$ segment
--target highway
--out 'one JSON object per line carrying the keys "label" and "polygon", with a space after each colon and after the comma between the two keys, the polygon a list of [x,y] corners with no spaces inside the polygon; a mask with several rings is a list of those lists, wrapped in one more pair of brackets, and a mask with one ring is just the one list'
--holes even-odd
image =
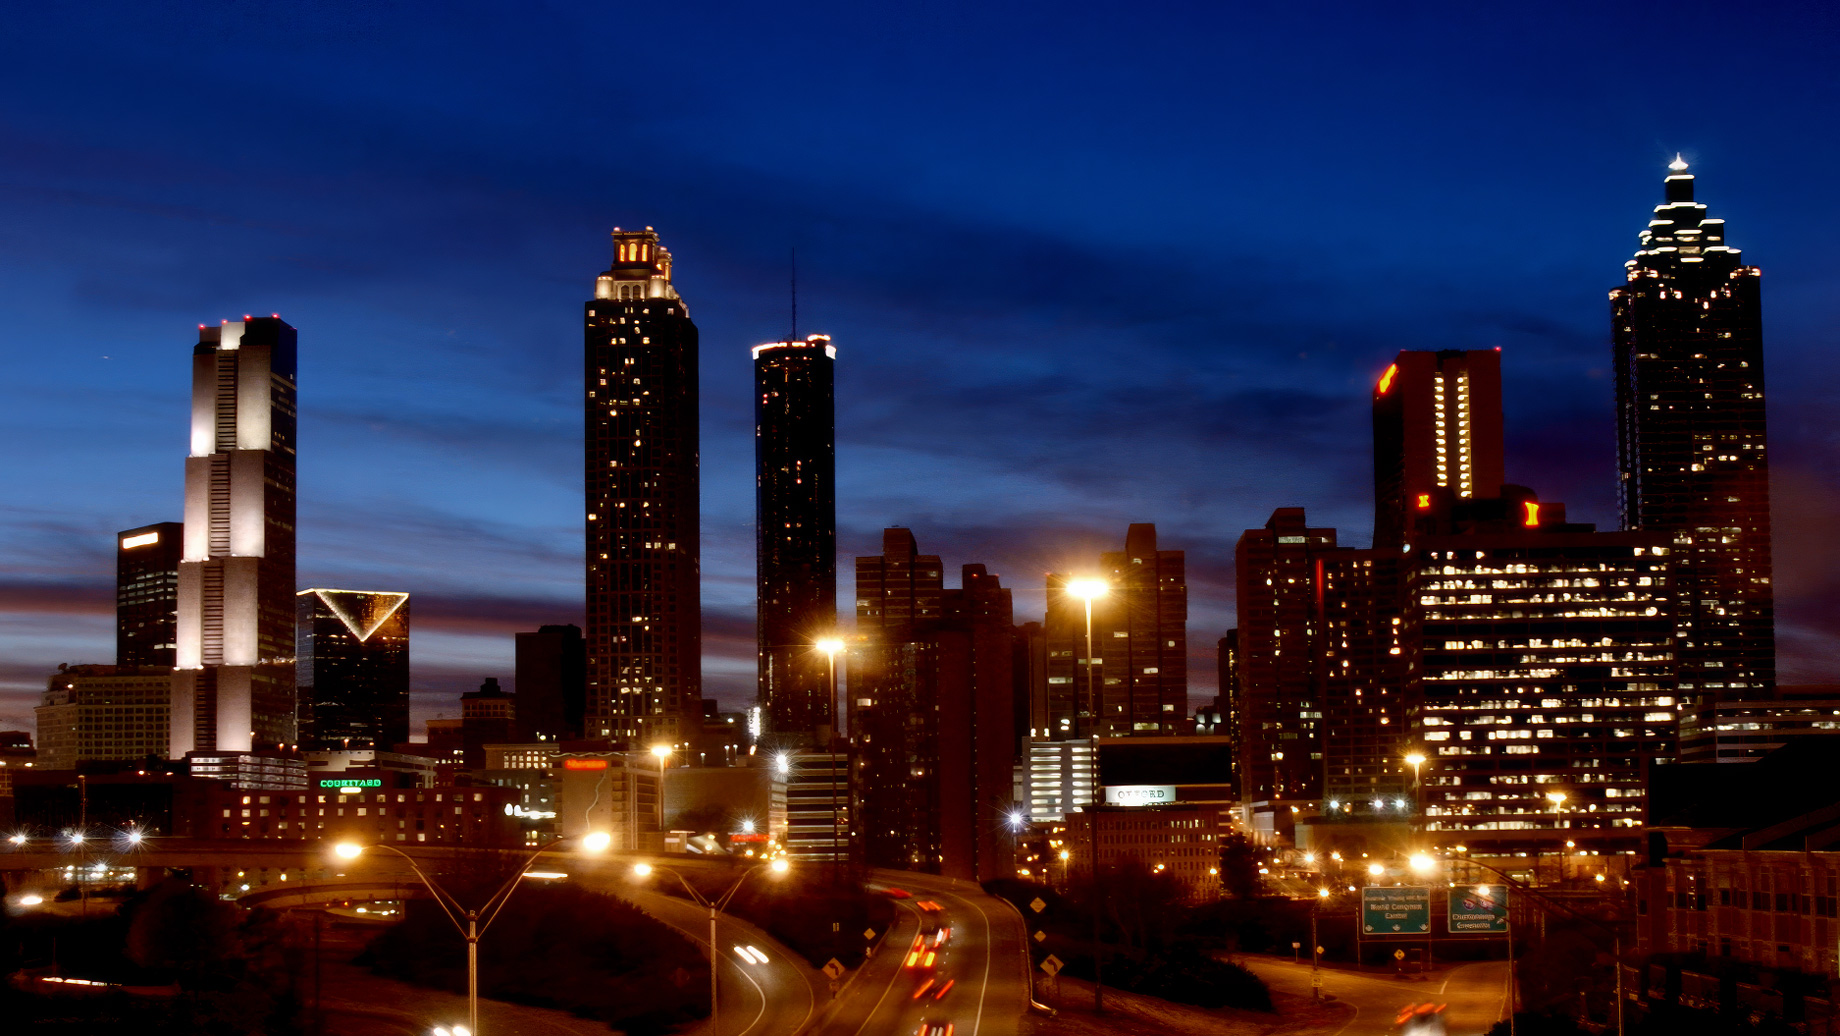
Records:
{"label": "highway", "polygon": [[[1356,973],[1335,969],[1322,969],[1322,991],[1355,1009],[1355,1015],[1339,1030],[1325,1036],[1391,1036],[1399,1031],[1394,1022],[1400,1009],[1410,1003],[1432,1002],[1448,1005],[1443,1015],[1449,1036],[1472,1036],[1483,1033],[1506,1015],[1507,963],[1492,961],[1459,965],[1432,975],[1429,981],[1401,980],[1388,975]],[[1310,966],[1281,958],[1248,955],[1235,958],[1262,978],[1274,990],[1308,998],[1311,992]]]}
{"label": "highway", "polygon": [[[1030,995],[1023,921],[1007,905],[967,882],[905,872],[877,871],[875,884],[905,889],[913,898],[900,900],[897,921],[882,942],[880,950],[850,980],[836,1004],[811,1031],[816,1036],[892,1036],[919,1033],[923,1024],[952,1025],[952,1036],[1015,1036]],[[923,926],[922,901],[939,903],[938,926],[950,930],[931,969],[906,967],[909,950]]]}

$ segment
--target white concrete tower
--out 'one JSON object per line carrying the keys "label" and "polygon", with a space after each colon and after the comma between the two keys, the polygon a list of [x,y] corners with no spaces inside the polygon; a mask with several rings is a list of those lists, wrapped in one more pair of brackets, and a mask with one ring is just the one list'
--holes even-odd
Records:
{"label": "white concrete tower", "polygon": [[220,328],[202,327],[194,353],[190,452],[186,461],[185,544],[178,574],[178,619],[170,751],[174,759],[194,751],[246,751],[296,744],[295,647],[295,527],[296,330],[278,317],[225,321]]}

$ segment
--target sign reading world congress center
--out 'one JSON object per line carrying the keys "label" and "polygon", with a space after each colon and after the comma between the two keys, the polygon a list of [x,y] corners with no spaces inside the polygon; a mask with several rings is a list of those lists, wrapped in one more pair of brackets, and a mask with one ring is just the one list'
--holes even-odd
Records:
{"label": "sign reading world congress center", "polygon": [[1461,886],[1449,889],[1448,929],[1451,933],[1498,934],[1508,932],[1508,888],[1504,885],[1479,885],[1475,886]]}
{"label": "sign reading world congress center", "polygon": [[1105,787],[1104,801],[1106,805],[1137,806],[1172,803],[1177,800],[1176,790],[1174,786],[1121,785]]}
{"label": "sign reading world congress center", "polygon": [[1366,887],[1361,890],[1363,934],[1376,936],[1428,934],[1430,929],[1429,887]]}

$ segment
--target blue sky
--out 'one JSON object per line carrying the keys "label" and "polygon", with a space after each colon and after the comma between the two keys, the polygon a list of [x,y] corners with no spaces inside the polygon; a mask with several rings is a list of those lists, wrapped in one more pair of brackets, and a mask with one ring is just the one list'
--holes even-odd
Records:
{"label": "blue sky", "polygon": [[1503,347],[1510,476],[1603,528],[1615,526],[1607,302],[1677,150],[1694,163],[1701,194],[1764,276],[1783,677],[1840,682],[1840,551],[1827,527],[1840,510],[1838,262],[1817,220],[1831,207],[1840,15],[1823,5],[1672,3],[1493,5],[1074,4],[784,5],[46,4],[9,13],[0,73],[0,726],[24,726],[50,669],[112,657],[112,532],[180,515],[190,330],[249,312],[279,312],[301,332],[300,584],[411,591],[418,720],[488,675],[510,677],[511,632],[580,616],[580,315],[615,225],[658,227],[703,337],[706,683],[730,706],[751,695],[753,557],[748,347],[786,333],[787,252],[799,250],[800,328],[837,339],[841,570],[899,523],[951,566],[984,561],[1016,587],[1019,618],[1039,616],[1042,572],[1077,569],[1146,520],[1190,560],[1194,700],[1213,695],[1213,643],[1232,622],[1232,543],[1278,506],[1301,506],[1360,545],[1371,521],[1367,387],[1399,348]]}

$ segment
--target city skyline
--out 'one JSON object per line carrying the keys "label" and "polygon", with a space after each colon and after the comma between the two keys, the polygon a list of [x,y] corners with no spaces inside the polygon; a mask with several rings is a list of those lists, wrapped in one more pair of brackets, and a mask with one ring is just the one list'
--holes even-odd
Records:
{"label": "city skyline", "polygon": [[[1279,507],[1300,507],[1359,547],[1371,512],[1367,396],[1400,348],[1502,349],[1509,475],[1602,529],[1616,529],[1614,400],[1605,290],[1616,283],[1666,162],[1682,149],[1746,258],[1764,268],[1782,683],[1835,680],[1840,566],[1822,525],[1840,506],[1834,427],[1822,404],[1840,386],[1830,349],[1836,262],[1801,232],[1832,145],[1785,131],[1789,99],[1811,111],[1835,92],[1735,45],[1728,53],[1763,110],[1732,107],[1715,82],[1676,84],[1680,101],[1604,115],[1636,77],[1590,46],[1539,36],[1457,112],[1500,105],[1518,133],[1487,131],[1458,150],[1432,115],[1400,116],[1403,146],[1339,120],[1318,140],[1241,115],[1219,117],[1253,138],[1242,153],[1152,117],[1110,131],[1141,149],[1128,163],[1049,175],[1017,154],[1040,129],[997,134],[1006,104],[955,129],[923,120],[914,145],[868,131],[868,110],[807,96],[798,142],[834,150],[816,113],[835,113],[877,145],[850,167],[792,174],[746,125],[744,107],[700,91],[660,117],[713,124],[707,142],[641,120],[635,129],[665,149],[654,167],[585,149],[545,174],[487,152],[518,134],[485,112],[470,146],[422,136],[340,156],[375,179],[364,188],[339,181],[338,165],[302,166],[299,179],[252,186],[271,166],[316,147],[367,89],[385,98],[376,125],[408,118],[414,98],[372,79],[314,103],[257,86],[280,154],[245,154],[202,177],[176,143],[194,128],[222,134],[248,109],[201,99],[237,62],[156,89],[176,107],[140,130],[114,117],[79,131],[55,123],[102,103],[63,74],[64,97],[8,121],[33,146],[0,210],[20,230],[7,279],[10,449],[0,482],[13,488],[0,521],[0,726],[23,726],[56,664],[106,662],[112,653],[114,533],[176,515],[186,395],[175,339],[191,322],[279,310],[310,340],[301,384],[300,585],[392,585],[417,594],[417,724],[489,675],[510,681],[513,632],[582,619],[577,314],[582,269],[601,269],[613,225],[656,224],[681,260],[703,338],[706,688],[731,708],[753,698],[751,422],[745,349],[784,328],[785,246],[799,245],[805,322],[850,345],[838,374],[839,562],[876,552],[882,527],[903,524],[950,564],[983,560],[1016,592],[1018,621],[1041,618],[1042,573],[1087,567],[1128,522],[1156,522],[1162,542],[1189,558],[1190,706],[1213,695],[1212,645],[1232,623],[1232,540]],[[1544,45],[1584,61],[1592,75],[1559,99],[1521,98]],[[905,149],[954,141],[993,152],[987,161],[939,158],[887,184]],[[1216,90],[1189,51],[1147,89]],[[367,40],[307,34],[294,59],[367,53]],[[1387,197],[1376,227],[1343,236],[1349,198]],[[513,58],[456,85],[485,86],[538,50],[531,36],[513,34]],[[1098,204],[1077,196],[1129,172],[1151,189]],[[1326,94],[1271,102],[1279,122],[1331,110]],[[1541,234],[1500,234],[1496,210],[1513,202]],[[408,64],[477,44],[455,29]],[[873,99],[898,111],[916,101],[876,76]],[[1476,71],[1454,57],[1423,73],[1441,85]],[[995,70],[995,55],[965,44],[949,52],[978,69]],[[355,200],[375,229],[323,214]],[[130,180],[90,170],[111,155],[138,170]],[[1099,88],[1080,78],[1054,125]],[[895,53],[917,62],[928,37],[919,28]],[[1076,33],[1044,49],[1065,56],[1094,43]],[[1734,29],[1793,49],[1785,28]],[[568,75],[516,95],[534,105]],[[1100,153],[1054,146],[1070,167]],[[111,54],[129,45],[104,33],[93,45]],[[750,62],[726,36],[720,57]],[[1277,155],[1243,165],[1260,143]]]}

